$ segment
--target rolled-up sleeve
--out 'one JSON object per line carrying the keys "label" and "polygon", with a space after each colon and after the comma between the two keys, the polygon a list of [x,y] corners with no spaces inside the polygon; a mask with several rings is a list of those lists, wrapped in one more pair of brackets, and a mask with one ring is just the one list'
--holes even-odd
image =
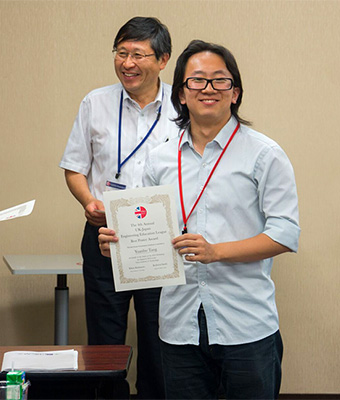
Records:
{"label": "rolled-up sleeve", "polygon": [[263,233],[275,241],[289,248],[294,252],[297,252],[300,233],[299,221],[298,200],[294,173],[293,168],[285,152],[277,145],[271,146],[263,150],[256,163],[255,176],[258,186],[259,202],[260,210],[263,214],[265,218],[265,225]]}

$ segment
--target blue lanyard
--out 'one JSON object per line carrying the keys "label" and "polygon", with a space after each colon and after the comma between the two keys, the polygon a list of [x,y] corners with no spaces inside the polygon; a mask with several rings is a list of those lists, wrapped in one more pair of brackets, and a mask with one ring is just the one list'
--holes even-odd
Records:
{"label": "blue lanyard", "polygon": [[121,132],[122,122],[123,100],[123,91],[121,92],[120,105],[119,115],[118,136],[118,167],[117,172],[115,178],[117,179],[120,177],[121,171],[122,166],[135,154],[148,138],[152,132],[159,120],[161,115],[162,103],[158,109],[157,116],[153,124],[143,139],[135,149],[121,162]]}

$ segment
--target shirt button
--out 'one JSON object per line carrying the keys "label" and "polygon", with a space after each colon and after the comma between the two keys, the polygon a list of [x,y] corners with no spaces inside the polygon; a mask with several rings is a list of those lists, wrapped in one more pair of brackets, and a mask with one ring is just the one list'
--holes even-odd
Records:
{"label": "shirt button", "polygon": [[201,286],[205,286],[206,285],[205,281],[202,281],[201,284]]}
{"label": "shirt button", "polygon": [[205,163],[203,163],[202,166],[204,168],[208,165]]}

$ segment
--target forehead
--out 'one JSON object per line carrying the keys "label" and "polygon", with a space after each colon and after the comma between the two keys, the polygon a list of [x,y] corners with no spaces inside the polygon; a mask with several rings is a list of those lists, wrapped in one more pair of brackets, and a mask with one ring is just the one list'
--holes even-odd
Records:
{"label": "forehead", "polygon": [[231,74],[227,68],[224,59],[220,55],[207,51],[197,53],[192,56],[188,59],[185,71],[185,76],[194,76],[198,75],[203,76],[214,75],[218,75],[222,74],[225,76],[231,76]]}
{"label": "forehead", "polygon": [[118,44],[117,49],[119,50],[138,51],[152,51],[151,44],[150,40],[139,41],[127,40]]}

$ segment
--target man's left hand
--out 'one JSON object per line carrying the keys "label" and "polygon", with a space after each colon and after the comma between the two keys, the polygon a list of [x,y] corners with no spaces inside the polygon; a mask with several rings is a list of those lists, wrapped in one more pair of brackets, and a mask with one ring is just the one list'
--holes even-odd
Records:
{"label": "man's left hand", "polygon": [[214,245],[210,244],[202,235],[186,233],[186,234],[179,236],[172,240],[173,247],[178,251],[180,255],[185,255],[185,260],[195,262],[200,262],[205,264],[217,261],[217,257]]}

